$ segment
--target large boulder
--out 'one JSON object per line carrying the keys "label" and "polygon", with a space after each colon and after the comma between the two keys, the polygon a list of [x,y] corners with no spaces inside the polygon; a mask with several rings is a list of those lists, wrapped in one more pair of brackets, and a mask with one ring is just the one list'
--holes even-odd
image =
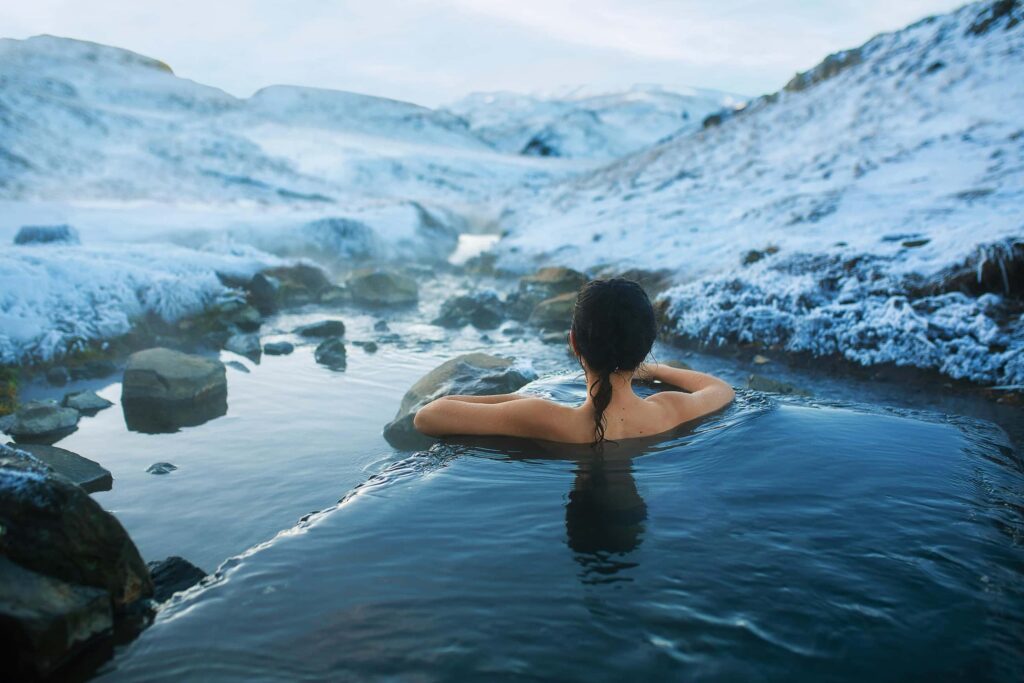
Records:
{"label": "large boulder", "polygon": [[395,270],[375,268],[358,270],[352,273],[346,282],[346,287],[353,302],[369,306],[399,306],[415,304],[418,300],[418,286],[414,279]]}
{"label": "large boulder", "polygon": [[561,331],[568,330],[571,325],[573,313],[577,296],[576,293],[566,293],[545,300],[537,304],[529,318],[529,323],[544,330]]}
{"label": "large boulder", "polygon": [[105,590],[72,584],[25,569],[0,555],[0,659],[6,680],[32,680],[50,676],[96,639],[109,635],[113,628],[113,615],[110,598]]}
{"label": "large boulder", "polygon": [[575,295],[588,279],[585,274],[569,268],[558,266],[542,268],[535,273],[521,278],[517,290],[508,297],[509,314],[520,320],[526,320],[540,302],[562,295],[570,294]]}
{"label": "large boulder", "polygon": [[490,395],[512,393],[536,378],[536,373],[529,369],[517,366],[513,360],[481,353],[470,353],[448,360],[417,381],[406,393],[395,417],[384,429],[384,437],[393,447],[411,450],[428,447],[434,440],[422,434],[415,429],[413,421],[416,411],[428,403],[443,396],[455,394],[472,395]]}
{"label": "large boulder", "polygon": [[0,444],[0,536],[0,554],[27,569],[72,584],[103,589],[116,609],[151,596],[153,588],[149,572],[136,547],[117,519],[103,509],[88,493],[31,455]]}
{"label": "large boulder", "polygon": [[52,401],[32,401],[23,405],[16,411],[14,420],[7,431],[16,441],[23,442],[52,444],[76,430],[79,419],[79,412],[73,408],[61,406]]}
{"label": "large boulder", "polygon": [[25,226],[21,227],[13,240],[16,245],[39,244],[80,244],[79,234],[76,229],[66,224],[48,225]]}
{"label": "large boulder", "polygon": [[194,426],[225,414],[227,410],[227,384],[224,364],[217,360],[163,348],[153,348],[130,355],[124,374],[122,389],[122,405],[128,427],[136,431],[149,432],[170,432],[184,426]]}
{"label": "large boulder", "polygon": [[486,290],[472,294],[456,296],[448,299],[442,304],[438,317],[434,320],[434,324],[450,328],[457,328],[470,324],[479,329],[492,329],[498,327],[504,319],[505,315],[504,304],[493,290]]}
{"label": "large boulder", "polygon": [[43,444],[10,444],[17,449],[30,454],[53,470],[81,487],[88,492],[106,491],[111,489],[113,481],[111,473],[96,462],[65,449]]}

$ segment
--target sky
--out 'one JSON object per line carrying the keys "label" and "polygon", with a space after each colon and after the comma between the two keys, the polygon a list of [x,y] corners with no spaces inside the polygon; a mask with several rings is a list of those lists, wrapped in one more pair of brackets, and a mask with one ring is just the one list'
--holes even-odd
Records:
{"label": "sky", "polygon": [[831,52],[859,45],[877,33],[896,29],[931,14],[948,11],[964,3],[958,0],[583,0],[153,0],[1,0],[0,37],[23,38],[43,33],[88,40],[126,48],[167,62],[178,75],[221,88],[237,96],[247,96],[264,86],[281,83],[347,90],[438,106],[475,91],[557,92],[579,84],[600,91],[623,89],[635,83],[705,87],[751,96],[778,90],[795,73],[810,68]]}

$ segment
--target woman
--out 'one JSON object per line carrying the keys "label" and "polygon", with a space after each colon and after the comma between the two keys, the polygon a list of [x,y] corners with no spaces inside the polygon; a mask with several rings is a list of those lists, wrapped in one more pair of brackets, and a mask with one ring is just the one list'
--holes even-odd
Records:
{"label": "woman", "polygon": [[654,364],[645,365],[645,377],[675,386],[684,391],[664,391],[642,399],[632,391],[632,380],[653,346],[657,329],[653,308],[643,289],[633,281],[617,278],[591,281],[582,288],[575,304],[569,342],[586,375],[588,395],[582,406],[569,407],[545,399],[517,394],[486,396],[446,396],[421,408],[415,417],[415,428],[429,436],[460,435],[505,435],[568,443],[591,443],[598,448],[605,442],[649,436],[666,432],[683,423],[714,412],[730,403],[735,393],[724,381],[706,374]]}

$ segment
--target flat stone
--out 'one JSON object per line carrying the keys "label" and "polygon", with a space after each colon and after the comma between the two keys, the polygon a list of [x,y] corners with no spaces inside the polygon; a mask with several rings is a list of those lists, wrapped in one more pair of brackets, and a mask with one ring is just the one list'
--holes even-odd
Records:
{"label": "flat stone", "polygon": [[329,338],[318,345],[315,350],[314,356],[317,363],[324,365],[334,370],[344,370],[347,364],[347,353],[343,341],[337,338]]}
{"label": "flat stone", "polygon": [[23,226],[18,230],[13,243],[17,245],[44,244],[80,244],[80,238],[77,230],[71,226],[66,224],[52,225]]}
{"label": "flat stone", "polygon": [[371,306],[401,306],[415,304],[418,300],[418,285],[414,279],[397,271],[388,269],[362,269],[352,273],[346,282],[346,287],[352,299],[356,303]]}
{"label": "flat stone", "polygon": [[156,475],[165,475],[178,469],[177,466],[167,462],[158,462],[149,466],[145,472]]}
{"label": "flat stone", "polygon": [[31,680],[48,677],[97,639],[110,635],[113,628],[113,613],[109,596],[104,589],[71,584],[27,569],[0,555],[0,644],[0,652],[4,652],[3,667],[5,680]]}
{"label": "flat stone", "polygon": [[445,362],[418,380],[406,393],[395,417],[384,429],[384,436],[389,443],[397,448],[412,449],[427,447],[436,440],[422,434],[415,429],[412,419],[419,408],[440,397],[453,394],[478,395],[490,395],[512,393],[537,377],[532,370],[516,366],[513,360],[480,353],[462,355]]}
{"label": "flat stone", "polygon": [[153,599],[157,602],[164,602],[178,592],[183,591],[195,585],[206,577],[207,573],[181,557],[172,556],[160,561],[151,561],[148,565],[154,584],[154,592]]}
{"label": "flat stone", "polygon": [[747,384],[748,388],[763,392],[787,395],[793,395],[812,396],[812,393],[800,387],[768,377],[756,374],[751,374],[748,378]]}
{"label": "flat stone", "polygon": [[316,337],[320,338],[329,337],[339,337],[344,335],[345,331],[345,326],[343,321],[339,320],[324,320],[318,322],[305,325],[299,327],[294,330],[295,334],[305,337]]}
{"label": "flat stone", "polygon": [[248,333],[232,335],[226,342],[224,348],[227,350],[254,360],[258,359],[262,353],[262,348],[258,334]]}
{"label": "flat stone", "polygon": [[75,409],[61,406],[51,401],[32,401],[21,406],[15,413],[15,418],[7,432],[19,442],[53,443],[74,431],[79,420],[79,412]]}
{"label": "flat stone", "polygon": [[290,355],[294,350],[294,345],[286,341],[280,341],[278,342],[269,342],[263,345],[263,352],[268,355],[280,356],[281,355]]}
{"label": "flat stone", "polygon": [[141,398],[156,399],[168,401],[188,401],[219,392],[226,392],[225,366],[217,360],[163,348],[153,348],[130,355],[124,374],[122,400]]}
{"label": "flat stone", "polygon": [[239,361],[235,360],[230,360],[225,362],[225,366],[246,374],[250,374],[251,372],[249,368],[243,363]]}
{"label": "flat stone", "polygon": [[56,472],[82,487],[85,491],[90,492],[106,491],[112,488],[113,481],[111,473],[96,462],[68,450],[53,446],[41,444],[8,444],[17,449],[30,454],[47,465]]}
{"label": "flat stone", "polygon": [[66,394],[63,398],[62,403],[65,407],[73,408],[81,413],[88,414],[94,414],[113,405],[113,402],[99,396],[93,391],[85,390]]}

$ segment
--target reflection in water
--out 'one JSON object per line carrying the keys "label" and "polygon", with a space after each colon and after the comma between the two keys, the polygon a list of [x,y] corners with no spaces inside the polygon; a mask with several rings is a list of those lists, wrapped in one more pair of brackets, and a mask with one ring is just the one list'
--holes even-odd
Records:
{"label": "reflection in water", "polygon": [[122,404],[126,426],[131,431],[151,434],[176,432],[183,427],[197,426],[227,414],[227,394],[226,390],[209,394],[197,399],[186,401],[171,401],[142,398],[131,398],[123,400]]}

